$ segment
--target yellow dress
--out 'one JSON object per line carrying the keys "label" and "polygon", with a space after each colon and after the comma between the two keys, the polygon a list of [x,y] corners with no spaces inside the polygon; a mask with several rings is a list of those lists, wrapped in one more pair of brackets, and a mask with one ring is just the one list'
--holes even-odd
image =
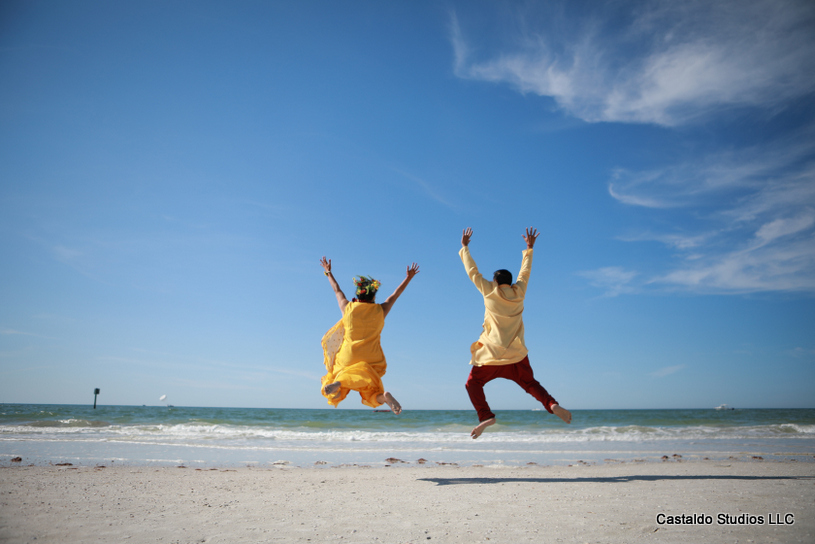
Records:
{"label": "yellow dress", "polygon": [[386,372],[387,365],[380,343],[380,335],[384,325],[384,312],[381,306],[375,303],[349,302],[346,306],[342,319],[326,333],[322,340],[325,364],[327,373],[322,379],[323,389],[326,385],[339,381],[341,385],[339,394],[331,398],[322,393],[335,408],[352,390],[359,391],[363,404],[375,408],[381,405],[376,399],[378,395],[385,393],[381,378]]}

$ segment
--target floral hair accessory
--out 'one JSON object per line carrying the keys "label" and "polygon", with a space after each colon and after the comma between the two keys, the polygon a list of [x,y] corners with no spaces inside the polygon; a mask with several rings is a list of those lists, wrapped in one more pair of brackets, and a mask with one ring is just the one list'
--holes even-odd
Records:
{"label": "floral hair accessory", "polygon": [[374,279],[370,277],[360,276],[356,276],[353,280],[356,287],[356,295],[360,295],[365,294],[369,295],[376,292],[379,288],[381,284],[379,281]]}

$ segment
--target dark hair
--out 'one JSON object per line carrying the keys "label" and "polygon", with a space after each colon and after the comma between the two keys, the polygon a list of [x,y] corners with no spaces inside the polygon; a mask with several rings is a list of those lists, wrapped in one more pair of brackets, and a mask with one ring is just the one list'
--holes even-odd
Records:
{"label": "dark hair", "polygon": [[372,291],[369,293],[365,292],[359,293],[356,295],[356,299],[361,302],[369,302],[373,301],[376,295],[376,291]]}
{"label": "dark hair", "polygon": [[501,269],[494,272],[493,282],[494,280],[500,285],[512,285],[512,274],[509,270]]}

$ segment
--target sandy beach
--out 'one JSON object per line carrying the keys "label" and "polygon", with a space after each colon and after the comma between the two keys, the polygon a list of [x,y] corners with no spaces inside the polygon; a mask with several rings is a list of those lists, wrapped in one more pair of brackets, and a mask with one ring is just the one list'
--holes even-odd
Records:
{"label": "sandy beach", "polygon": [[734,461],[685,462],[673,460],[662,463],[624,463],[587,466],[502,468],[441,466],[368,468],[362,467],[312,468],[236,468],[15,466],[0,468],[0,542],[27,543],[159,542],[166,543],[339,542],[417,543],[422,542],[698,542],[717,543],[748,542],[809,543],[815,541],[815,464],[798,462]]}

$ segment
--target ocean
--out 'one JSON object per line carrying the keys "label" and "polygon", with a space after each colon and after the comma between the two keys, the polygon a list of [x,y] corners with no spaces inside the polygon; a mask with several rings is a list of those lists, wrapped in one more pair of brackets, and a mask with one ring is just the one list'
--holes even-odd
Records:
{"label": "ocean", "polygon": [[287,409],[115,406],[0,404],[0,466],[70,464],[78,466],[307,467],[322,468],[349,465],[379,467],[390,466],[504,466],[593,464],[623,462],[677,462],[697,460],[791,460],[815,463],[815,409],[574,410],[571,426],[544,411],[496,411],[497,422],[475,441],[468,434],[477,421],[473,410],[406,410],[397,417],[389,412],[341,409]]}

